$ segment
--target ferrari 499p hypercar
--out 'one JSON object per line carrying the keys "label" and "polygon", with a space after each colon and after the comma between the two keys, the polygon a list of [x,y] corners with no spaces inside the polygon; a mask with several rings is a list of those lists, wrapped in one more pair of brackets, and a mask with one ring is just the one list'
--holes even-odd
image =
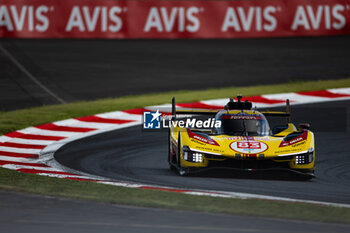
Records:
{"label": "ferrari 499p hypercar", "polygon": [[[237,101],[230,99],[223,110],[216,111],[212,110],[193,111],[189,110],[176,110],[175,101],[173,97],[172,110],[172,122],[169,132],[169,151],[168,160],[170,168],[177,171],[181,175],[185,175],[209,168],[213,168],[224,167],[249,171],[285,169],[304,175],[305,179],[314,177],[315,156],[314,135],[309,129],[309,124],[300,124],[298,128],[290,122],[290,111],[289,100],[286,100],[286,112],[260,111],[252,108],[252,103],[246,101],[242,103],[240,95]],[[212,119],[215,123],[209,123],[206,128],[197,128],[194,120],[188,116],[209,116],[209,120]],[[265,116],[273,116],[286,117],[286,124],[277,126],[270,130],[269,123]],[[187,115],[187,121],[184,117],[180,118],[181,115]],[[203,122],[199,125],[204,126]]]}

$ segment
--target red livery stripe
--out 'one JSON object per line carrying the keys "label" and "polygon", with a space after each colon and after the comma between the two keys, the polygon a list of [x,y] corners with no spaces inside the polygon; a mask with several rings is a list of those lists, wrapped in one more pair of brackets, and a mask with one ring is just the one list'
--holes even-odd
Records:
{"label": "red livery stripe", "polygon": [[0,160],[0,165],[12,164],[17,165],[29,166],[44,167],[50,167],[46,165],[45,164],[33,163],[27,163],[23,162],[11,161]]}
{"label": "red livery stripe", "polygon": [[115,119],[102,118],[97,116],[88,116],[84,117],[76,118],[77,120],[87,122],[103,123],[118,124],[122,124],[127,123],[134,122],[133,120],[129,120]]}
{"label": "red livery stripe", "polygon": [[27,134],[22,133],[18,132],[10,132],[12,133],[5,134],[5,136],[15,138],[27,139],[34,140],[43,140],[56,141],[61,140],[66,138],[67,137],[50,136],[41,135]]}
{"label": "red livery stripe", "polygon": [[215,110],[219,109],[223,109],[224,107],[225,106],[209,105],[199,102],[194,102],[192,103],[183,103],[177,104],[177,106],[187,108],[191,108],[208,109],[215,109]]}
{"label": "red livery stripe", "polygon": [[0,151],[0,155],[5,156],[14,157],[29,158],[38,158],[38,154],[32,154],[22,153],[10,152],[4,151]]}
{"label": "red livery stripe", "polygon": [[57,171],[48,171],[44,170],[30,169],[26,169],[22,168],[24,169],[17,169],[17,171],[27,173],[36,174],[41,173],[52,174],[65,175],[69,175],[76,176],[76,174],[69,173],[65,172]]}
{"label": "red livery stripe", "polygon": [[81,133],[92,131],[97,129],[93,128],[82,128],[78,127],[60,126],[56,125],[52,123],[48,123],[50,124],[40,125],[42,126],[36,126],[36,128],[47,130],[58,131],[76,132],[83,132]]}
{"label": "red livery stripe", "polygon": [[9,147],[19,148],[34,149],[42,149],[46,147],[45,145],[40,145],[24,144],[16,143],[6,142],[2,142],[4,143],[0,143],[0,146]]}
{"label": "red livery stripe", "polygon": [[350,97],[350,95],[344,94],[333,93],[326,90],[322,90],[318,91],[314,91],[304,92],[299,92],[298,94],[310,96],[322,97],[331,98],[335,98]]}

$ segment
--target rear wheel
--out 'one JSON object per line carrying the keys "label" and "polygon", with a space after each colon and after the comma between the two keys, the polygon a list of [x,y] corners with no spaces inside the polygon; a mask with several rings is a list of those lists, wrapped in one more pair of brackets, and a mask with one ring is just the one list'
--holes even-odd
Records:
{"label": "rear wheel", "polygon": [[173,150],[172,149],[171,138],[170,133],[171,135],[171,131],[169,129],[168,140],[168,159],[169,169],[172,170],[176,170],[175,166],[173,165],[174,161],[174,155],[172,153]]}

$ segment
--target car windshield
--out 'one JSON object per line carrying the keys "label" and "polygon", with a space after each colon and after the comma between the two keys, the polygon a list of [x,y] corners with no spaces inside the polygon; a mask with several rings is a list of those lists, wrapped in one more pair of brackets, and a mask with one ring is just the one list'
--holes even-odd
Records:
{"label": "car windshield", "polygon": [[219,113],[216,118],[221,121],[221,127],[217,128],[216,130],[218,134],[224,134],[236,136],[265,136],[269,135],[269,127],[268,123],[266,119],[263,115],[259,113],[255,114],[248,114],[241,112],[237,114],[231,114]]}

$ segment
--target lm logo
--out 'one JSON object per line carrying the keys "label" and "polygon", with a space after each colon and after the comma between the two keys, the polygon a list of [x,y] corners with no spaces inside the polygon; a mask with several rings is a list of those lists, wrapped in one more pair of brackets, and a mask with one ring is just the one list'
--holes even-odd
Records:
{"label": "lm logo", "polygon": [[160,129],[161,125],[161,117],[160,119],[161,113],[160,114],[158,109],[156,112],[143,112],[143,129]]}

